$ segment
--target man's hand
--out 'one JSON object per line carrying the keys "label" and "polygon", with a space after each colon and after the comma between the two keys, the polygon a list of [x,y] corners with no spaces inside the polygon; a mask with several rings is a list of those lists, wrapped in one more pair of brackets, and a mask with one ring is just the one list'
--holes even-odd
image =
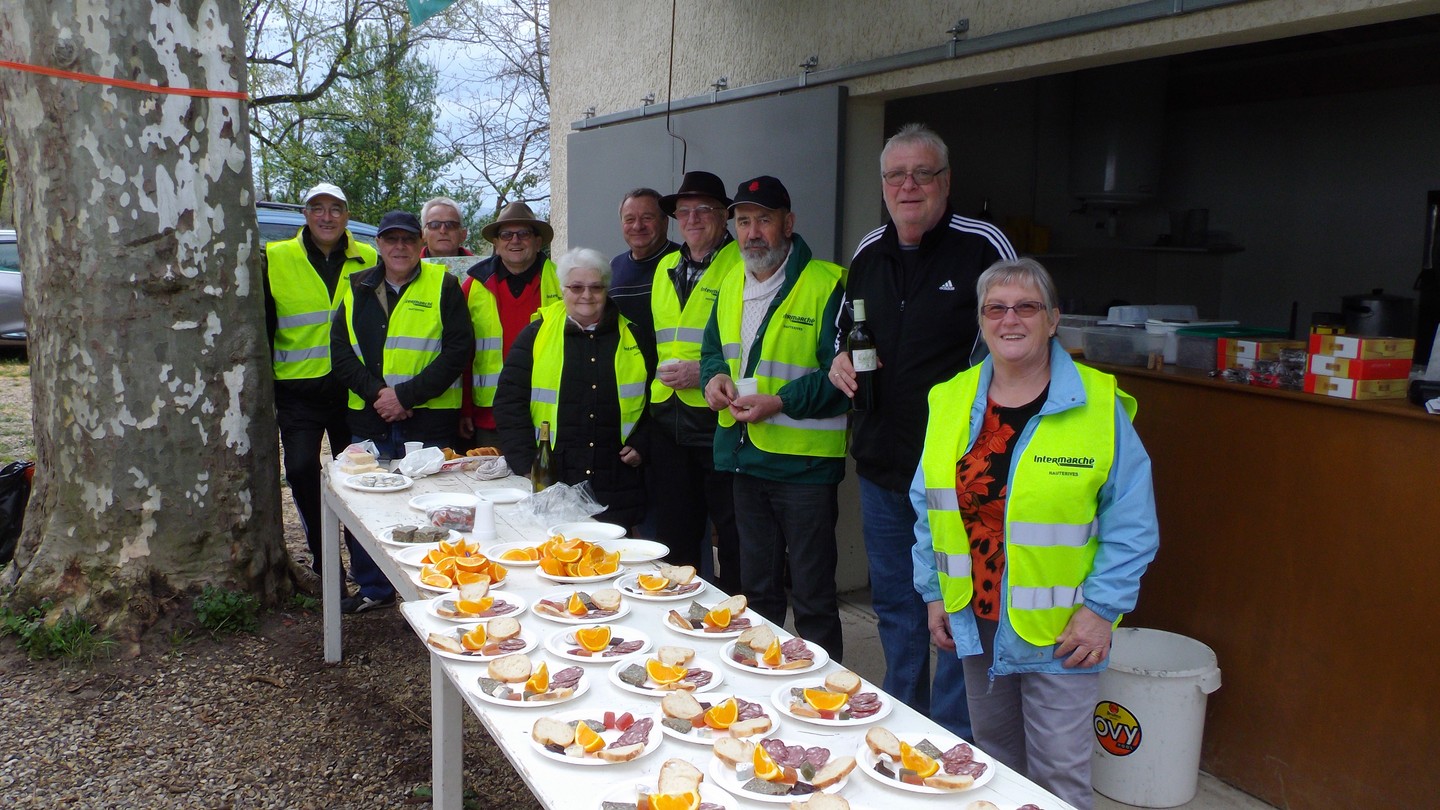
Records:
{"label": "man's hand", "polygon": [[831,369],[828,376],[833,386],[852,399],[857,389],[854,369],[848,352],[840,352],[833,358]]}
{"label": "man's hand", "polygon": [[459,421],[458,428],[460,437],[467,440],[473,438],[475,429],[472,417],[462,416]]}
{"label": "man's hand", "polygon": [[642,461],[641,454],[631,446],[624,446],[619,452],[619,456],[622,462],[631,467],[636,467],[640,465]]}
{"label": "man's hand", "polygon": [[719,411],[729,406],[736,398],[738,391],[729,375],[725,374],[716,374],[705,387],[704,394],[708,405],[715,411]]}
{"label": "man's hand", "polygon": [[762,421],[780,412],[783,407],[783,402],[778,395],[766,394],[753,394],[739,397],[733,400],[728,408],[737,421],[750,423]]}
{"label": "man's hand", "polygon": [[661,383],[672,389],[678,390],[695,388],[699,387],[700,371],[700,361],[679,361],[665,365],[661,365],[657,371],[657,377]]}
{"label": "man's hand", "polygon": [[927,603],[927,625],[932,640],[940,650],[953,653],[957,650],[951,634],[948,616],[942,600]]}
{"label": "man's hand", "polygon": [[380,392],[373,406],[377,413],[387,422],[398,422],[409,418],[410,414],[399,401],[393,388],[387,387]]}

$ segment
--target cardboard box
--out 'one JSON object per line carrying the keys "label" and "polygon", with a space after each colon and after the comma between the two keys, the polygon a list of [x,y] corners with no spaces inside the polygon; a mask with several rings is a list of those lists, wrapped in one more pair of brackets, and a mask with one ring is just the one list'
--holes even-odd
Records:
{"label": "cardboard box", "polygon": [[1291,348],[1305,348],[1305,343],[1300,341],[1276,338],[1236,338],[1228,340],[1228,351],[1233,351],[1237,358],[1253,360],[1279,360],[1281,350]]}
{"label": "cardboard box", "polygon": [[1309,341],[1308,350],[1310,354],[1317,354],[1346,359],[1412,359],[1415,348],[1415,340],[1408,338],[1378,337],[1368,337],[1345,335],[1327,335],[1311,334]]}
{"label": "cardboard box", "polygon": [[1311,354],[1307,366],[1308,373],[1320,376],[1341,377],[1358,380],[1405,379],[1409,376],[1413,361],[1409,359],[1374,359],[1364,360],[1343,358],[1320,354]]}
{"label": "cardboard box", "polygon": [[1309,393],[1354,400],[1403,399],[1406,395],[1408,379],[1358,380],[1340,377],[1321,376],[1307,373],[1304,379],[1304,390]]}

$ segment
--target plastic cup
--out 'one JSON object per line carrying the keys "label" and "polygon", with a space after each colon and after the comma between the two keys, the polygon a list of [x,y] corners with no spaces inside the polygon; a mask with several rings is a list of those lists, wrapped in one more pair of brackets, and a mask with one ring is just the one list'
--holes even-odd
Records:
{"label": "plastic cup", "polygon": [[755,378],[743,378],[736,381],[736,386],[740,397],[758,394],[758,380]]}
{"label": "plastic cup", "polygon": [[419,452],[424,446],[423,442],[415,441],[404,442],[404,448],[406,456]]}
{"label": "plastic cup", "polygon": [[494,541],[496,537],[495,518],[494,514],[495,504],[478,493],[479,501],[476,507],[472,536],[476,541],[483,542]]}

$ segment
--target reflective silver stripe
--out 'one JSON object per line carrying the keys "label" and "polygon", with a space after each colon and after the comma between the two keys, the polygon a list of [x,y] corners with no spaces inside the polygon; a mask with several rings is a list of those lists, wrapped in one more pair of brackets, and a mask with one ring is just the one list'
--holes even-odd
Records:
{"label": "reflective silver stripe", "polygon": [[558,403],[558,391],[541,388],[532,388],[531,395],[531,401],[546,404],[554,404]]}
{"label": "reflective silver stripe", "polygon": [[329,322],[331,313],[327,310],[302,313],[277,318],[277,328],[282,329],[315,325]]}
{"label": "reflective silver stripe", "polygon": [[496,373],[481,375],[478,380],[477,386],[481,388],[494,387],[498,385],[499,373]]}
{"label": "reflective silver stripe", "polygon": [[624,398],[628,398],[637,397],[643,395],[646,387],[646,383],[630,383],[619,386],[618,393],[619,397]]}
{"label": "reflective silver stripe", "polygon": [[953,577],[971,577],[971,558],[969,554],[950,554],[936,550],[934,556],[937,572]]}
{"label": "reflective silver stripe", "polygon": [[385,374],[384,378],[390,387],[413,380],[414,375],[402,374]]}
{"label": "reflective silver stripe", "polygon": [[677,335],[678,329],[674,328],[656,329],[656,344],[670,342],[675,340]]}
{"label": "reflective silver stripe", "polygon": [[755,371],[756,376],[766,376],[791,381],[798,379],[817,370],[814,366],[803,366],[762,359],[757,365]]}
{"label": "reflective silver stripe", "polygon": [[457,377],[447,388],[447,390],[462,390],[463,386],[461,378]]}
{"label": "reflective silver stripe", "polygon": [[1026,609],[1037,610],[1055,608],[1072,608],[1084,602],[1083,586],[1072,587],[1066,586],[1047,587],[1010,587],[1011,606],[1015,609]]}
{"label": "reflective silver stripe", "polygon": [[361,359],[363,362],[363,354],[358,344],[352,342],[351,348],[356,357]]}
{"label": "reflective silver stripe", "polygon": [[622,424],[622,436],[628,438],[636,423],[634,422],[627,422]]}
{"label": "reflective silver stripe", "polygon": [[955,512],[959,510],[957,492],[952,488],[927,488],[926,493],[927,508],[931,510]]}
{"label": "reflective silver stripe", "polygon": [[691,327],[681,327],[676,330],[677,334],[676,339],[694,343],[700,343],[703,339],[703,329]]}
{"label": "reflective silver stripe", "polygon": [[328,357],[330,348],[325,346],[291,350],[276,350],[273,354],[273,361],[277,363],[290,362],[297,362]]}
{"label": "reflective silver stripe", "polygon": [[477,338],[475,341],[475,351],[480,352],[491,350],[500,350],[503,344],[502,339],[495,337],[488,337],[484,338]]}
{"label": "reflective silver stripe", "polygon": [[1068,547],[1082,547],[1098,533],[1098,521],[1077,525],[1072,524],[1042,523],[1011,521],[1007,542],[1028,546],[1047,547],[1063,546]]}
{"label": "reflective silver stripe", "polygon": [[778,412],[767,420],[768,424],[798,429],[816,431],[845,430],[847,422],[847,417],[843,415],[828,418],[794,419]]}
{"label": "reflective silver stripe", "polygon": [[740,359],[741,349],[740,343],[728,343],[722,344],[722,355],[727,360],[736,360]]}
{"label": "reflective silver stripe", "polygon": [[441,341],[437,339],[415,338],[399,336],[387,337],[385,346],[386,350],[392,350],[399,349],[420,351],[439,354],[441,347]]}

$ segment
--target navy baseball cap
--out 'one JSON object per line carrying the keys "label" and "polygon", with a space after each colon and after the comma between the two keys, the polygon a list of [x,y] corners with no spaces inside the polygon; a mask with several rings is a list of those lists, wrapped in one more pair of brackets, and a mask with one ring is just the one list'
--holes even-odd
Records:
{"label": "navy baseball cap", "polygon": [[779,179],[767,175],[758,177],[740,184],[729,207],[733,210],[735,206],[742,204],[753,204],[769,209],[782,209],[791,210],[791,201],[788,192]]}
{"label": "navy baseball cap", "polygon": [[382,216],[377,231],[377,236],[385,233],[390,230],[399,229],[418,235],[422,233],[420,222],[414,214],[402,211],[391,211]]}

